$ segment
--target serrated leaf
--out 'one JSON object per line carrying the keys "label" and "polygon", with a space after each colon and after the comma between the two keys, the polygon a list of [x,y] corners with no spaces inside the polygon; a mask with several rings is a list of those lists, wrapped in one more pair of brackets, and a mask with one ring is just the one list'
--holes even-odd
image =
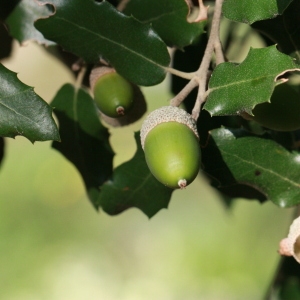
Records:
{"label": "serrated leaf", "polygon": [[300,154],[297,152],[290,152],[272,140],[254,136],[248,136],[246,132],[242,130],[230,130],[225,128],[221,128],[211,131],[208,145],[203,150],[203,157],[204,171],[213,178],[214,184],[218,188],[226,187],[229,189],[237,184],[244,184],[249,186],[255,188],[266,196],[266,198],[281,207],[288,207],[296,205],[300,203],[300,180],[299,176],[300,168]]}
{"label": "serrated leaf", "polygon": [[156,180],[150,172],[145,160],[144,153],[141,147],[139,135],[139,131],[135,135],[137,146],[137,150],[133,158],[129,161],[117,167],[114,171],[112,180],[105,183],[101,188],[101,193],[98,202],[105,212],[111,215],[118,214],[131,207],[136,207],[143,211],[149,218],[156,214],[161,208],[167,208],[173,190],[166,187]]}
{"label": "serrated leaf", "polygon": [[143,24],[131,17],[126,16],[119,12],[111,5],[107,2],[98,3],[92,0],[64,0],[60,1],[54,1],[56,14],[48,18],[39,20],[35,23],[36,28],[42,32],[45,37],[56,42],[66,50],[77,55],[89,63],[97,63],[102,56],[105,59],[123,76],[134,83],[147,86],[157,84],[164,80],[166,74],[165,67],[169,65],[170,57],[165,44],[149,25]]}
{"label": "serrated leaf", "polygon": [[259,31],[278,44],[278,47],[280,51],[293,57],[297,60],[298,64],[300,61],[300,28],[298,25],[300,22],[300,1],[293,1],[282,14],[273,19],[256,22],[251,26]]}
{"label": "serrated leaf", "polygon": [[206,21],[198,22],[188,22],[187,19],[190,13],[189,8],[186,1],[182,0],[165,1],[157,0],[131,0],[125,6],[124,13],[128,15],[132,15],[143,23],[151,24],[154,29],[164,41],[167,45],[172,47],[174,46],[181,49],[186,46],[194,43],[204,31],[204,27],[206,26]]}
{"label": "serrated leaf", "polygon": [[258,104],[269,101],[275,86],[277,84],[276,80],[278,76],[283,74],[288,71],[294,71],[299,70],[299,67],[292,58],[278,51],[274,45],[269,47],[260,49],[250,49],[246,59],[239,65],[227,62],[218,65],[213,72],[209,82],[209,94],[204,107],[212,115],[235,115],[244,112],[251,114],[253,107]]}
{"label": "serrated leaf", "polygon": [[52,109],[44,100],[35,93],[33,88],[22,83],[17,77],[16,73],[9,70],[0,64],[0,80],[1,84],[0,91],[0,136],[9,137],[14,137],[18,135],[24,136],[32,142],[39,141],[54,140],[58,140],[60,139],[57,127],[52,115]]}
{"label": "serrated leaf", "polygon": [[97,210],[98,207],[96,201],[99,195],[99,186],[112,174],[112,161],[114,154],[111,148],[108,140],[109,136],[108,130],[100,123],[98,114],[93,100],[88,93],[81,89],[77,90],[70,84],[65,84],[58,92],[51,104],[54,107],[54,111],[59,121],[59,129],[61,137],[61,142],[54,142],[52,146],[66,157],[69,161],[73,163],[80,173],[83,179],[90,199]]}
{"label": "serrated leaf", "polygon": [[222,10],[225,17],[229,19],[237,22],[241,22],[251,24],[256,21],[274,18],[279,14],[282,14],[287,7],[293,0],[254,0],[250,1],[248,0],[241,0],[237,1],[235,0],[225,0],[223,4]]}
{"label": "serrated leaf", "polygon": [[6,20],[6,24],[8,25],[10,34],[17,40],[22,43],[28,40],[34,40],[38,42],[43,44],[50,45],[54,44],[52,41],[46,40],[43,36],[34,26],[34,21],[39,18],[48,16],[52,12],[49,6],[45,5],[39,5],[37,1],[27,0],[21,0],[16,6],[12,12]]}

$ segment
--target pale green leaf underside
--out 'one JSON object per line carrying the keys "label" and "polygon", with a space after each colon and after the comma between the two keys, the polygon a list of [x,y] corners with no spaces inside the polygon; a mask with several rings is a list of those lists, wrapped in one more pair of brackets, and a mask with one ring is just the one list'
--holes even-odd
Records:
{"label": "pale green leaf underside", "polygon": [[8,26],[9,31],[11,35],[21,43],[30,40],[34,40],[40,43],[48,45],[55,44],[50,41],[45,39],[41,33],[34,27],[34,21],[39,18],[45,17],[51,13],[50,8],[46,5],[39,5],[38,2],[30,0],[21,0],[16,6],[13,11],[5,21]]}

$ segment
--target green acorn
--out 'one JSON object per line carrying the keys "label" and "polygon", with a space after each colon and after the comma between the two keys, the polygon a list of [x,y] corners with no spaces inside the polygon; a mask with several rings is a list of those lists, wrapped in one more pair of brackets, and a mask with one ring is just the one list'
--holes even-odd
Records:
{"label": "green acorn", "polygon": [[149,114],[142,126],[141,131],[141,143],[144,151],[147,164],[151,172],[158,181],[169,187],[174,189],[179,188],[184,188],[194,180],[199,172],[201,157],[201,153],[199,143],[199,137],[194,119],[185,110],[172,106],[166,106],[158,109]]}
{"label": "green acorn", "polygon": [[[130,83],[118,74],[116,72],[113,68],[106,66],[98,66],[93,69],[90,75],[90,84],[91,88],[94,93],[94,99],[100,113],[101,119],[106,123],[114,127],[126,126],[135,122],[143,116],[147,109],[145,98],[139,86],[135,84]],[[117,82],[114,80],[108,80],[113,77],[114,78],[118,78]],[[122,80],[123,84],[119,84]],[[107,74],[110,77],[106,77]],[[98,88],[96,91],[96,85]],[[105,94],[102,93],[104,90]],[[99,89],[98,83],[100,87]]]}
{"label": "green acorn", "polygon": [[90,79],[90,84],[94,95],[94,99],[99,110],[108,117],[115,118],[121,117],[127,114],[133,106],[134,96],[134,90],[132,84],[120,75],[112,68],[106,66],[102,66],[94,69],[91,74]]}

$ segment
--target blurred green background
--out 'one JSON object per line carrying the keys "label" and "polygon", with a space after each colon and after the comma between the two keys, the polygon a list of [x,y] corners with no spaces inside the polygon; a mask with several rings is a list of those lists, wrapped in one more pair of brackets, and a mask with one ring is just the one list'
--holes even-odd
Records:
{"label": "blurred green background", "polygon": [[[277,251],[279,240],[285,236],[292,214],[290,209],[283,210],[270,203],[262,205],[255,201],[237,200],[231,210],[226,209],[217,193],[209,186],[204,178],[199,178],[185,190],[174,192],[168,209],[161,211],[150,220],[137,209],[131,209],[117,216],[111,217],[102,212],[96,212],[86,197],[82,180],[74,167],[59,153],[51,148],[50,142],[32,144],[21,136],[14,139],[6,139],[6,153],[0,173],[0,300],[63,300],[67,299],[144,300],[244,299],[262,299],[274,272],[279,258]],[[4,65],[17,73],[20,80],[27,84],[35,87],[35,91],[49,102],[63,84],[74,80],[68,70],[54,58],[36,44],[29,43],[24,46],[14,45],[14,56],[9,60],[2,61]],[[112,145],[116,153],[114,162],[116,166],[132,157],[135,151],[133,132],[140,129],[141,121],[124,129],[110,129]],[[162,85],[144,89],[150,111],[167,103],[171,96],[168,92],[168,79]]]}

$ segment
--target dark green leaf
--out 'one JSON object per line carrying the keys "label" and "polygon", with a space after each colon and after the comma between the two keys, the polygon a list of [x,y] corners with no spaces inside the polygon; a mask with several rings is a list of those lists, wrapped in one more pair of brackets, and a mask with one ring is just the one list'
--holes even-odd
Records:
{"label": "dark green leaf", "polygon": [[278,15],[275,19],[259,21],[252,24],[252,27],[256,29],[265,35],[269,38],[275,43],[277,43],[280,51],[293,57],[296,58],[298,63],[300,62],[300,25],[299,27],[300,19],[300,1],[293,1],[284,12],[283,15]]}
{"label": "dark green leaf", "polygon": [[63,0],[61,1],[54,1],[56,13],[52,16],[48,18],[39,20],[35,23],[36,28],[42,32],[45,37],[56,42],[61,45],[64,49],[81,57],[88,63],[97,63],[102,56],[105,59],[123,76],[129,80],[137,84],[146,86],[158,84],[165,78],[166,74],[165,67],[169,65],[170,59],[166,45],[152,29],[149,25],[142,24],[135,19],[124,15],[116,10],[113,6],[106,2],[97,3],[92,0]]}
{"label": "dark green leaf", "polygon": [[53,42],[46,40],[43,36],[34,26],[34,21],[39,18],[48,16],[51,12],[50,7],[46,5],[39,5],[37,1],[27,0],[21,0],[16,6],[12,12],[6,20],[7,26],[8,24],[10,34],[21,43],[22,43],[28,40],[34,40],[47,45],[54,44]]}
{"label": "dark green leaf", "polygon": [[284,83],[275,87],[274,91],[269,102],[262,103],[256,106],[253,110],[253,116],[249,118],[251,118],[258,123],[263,126],[270,129],[278,131],[292,131],[300,129],[300,94],[297,85],[292,85],[288,83]]}
{"label": "dark green leaf", "polygon": [[218,65],[213,72],[209,84],[209,95],[204,107],[212,115],[235,115],[244,112],[251,114],[253,107],[258,104],[269,101],[275,86],[277,77],[288,71],[292,71],[299,70],[299,67],[290,56],[280,53],[275,46],[265,48],[259,49],[250,49],[248,55],[244,61],[239,65],[227,62]]}
{"label": "dark green leaf", "polygon": [[157,0],[130,0],[125,7],[124,13],[128,15],[132,15],[143,23],[151,24],[155,30],[168,46],[175,46],[180,49],[195,42],[204,31],[204,26],[206,25],[206,21],[199,22],[195,23],[186,21],[190,12],[186,1],[180,0],[165,1]]}
{"label": "dark green leaf", "polygon": [[[290,152],[275,142],[271,140],[253,136],[248,136],[246,132],[242,130],[231,130],[222,128],[211,131],[208,145],[203,150],[203,157],[204,171],[212,177],[215,186],[220,189],[225,188],[229,189],[239,184],[247,185],[256,189],[274,203],[281,207],[288,207],[296,205],[300,203],[300,180],[299,176],[300,168],[300,154],[297,152]],[[240,194],[235,197],[245,196]]]}
{"label": "dark green leaf", "polygon": [[223,6],[223,13],[225,17],[229,19],[234,21],[252,24],[254,22],[260,20],[275,18],[278,14],[282,14],[286,7],[294,0],[251,0],[253,1],[245,0],[225,0]]}
{"label": "dark green leaf", "polygon": [[85,183],[88,194],[95,208],[98,208],[96,201],[99,195],[99,186],[112,174],[112,160],[114,154],[109,144],[108,138],[109,138],[108,130],[100,124],[98,113],[93,100],[88,93],[81,89],[77,91],[71,84],[65,84],[59,91],[51,104],[54,108],[55,113],[59,121],[59,127],[61,138],[61,142],[54,142],[53,147],[64,155],[67,159],[73,163],[80,173]]}
{"label": "dark green leaf", "polygon": [[0,80],[1,84],[0,91],[0,136],[10,137],[14,137],[17,135],[22,135],[31,141],[60,140],[58,130],[52,115],[52,110],[48,104],[34,92],[33,88],[22,83],[17,77],[16,73],[9,70],[0,64]]}
{"label": "dark green leaf", "polygon": [[106,213],[113,215],[118,214],[131,207],[136,207],[143,211],[149,218],[156,214],[161,208],[167,208],[173,190],[166,187],[156,180],[150,172],[146,163],[143,151],[140,144],[139,131],[135,135],[137,146],[137,151],[132,159],[116,168],[113,174],[113,178],[101,187],[101,193],[98,201]]}

